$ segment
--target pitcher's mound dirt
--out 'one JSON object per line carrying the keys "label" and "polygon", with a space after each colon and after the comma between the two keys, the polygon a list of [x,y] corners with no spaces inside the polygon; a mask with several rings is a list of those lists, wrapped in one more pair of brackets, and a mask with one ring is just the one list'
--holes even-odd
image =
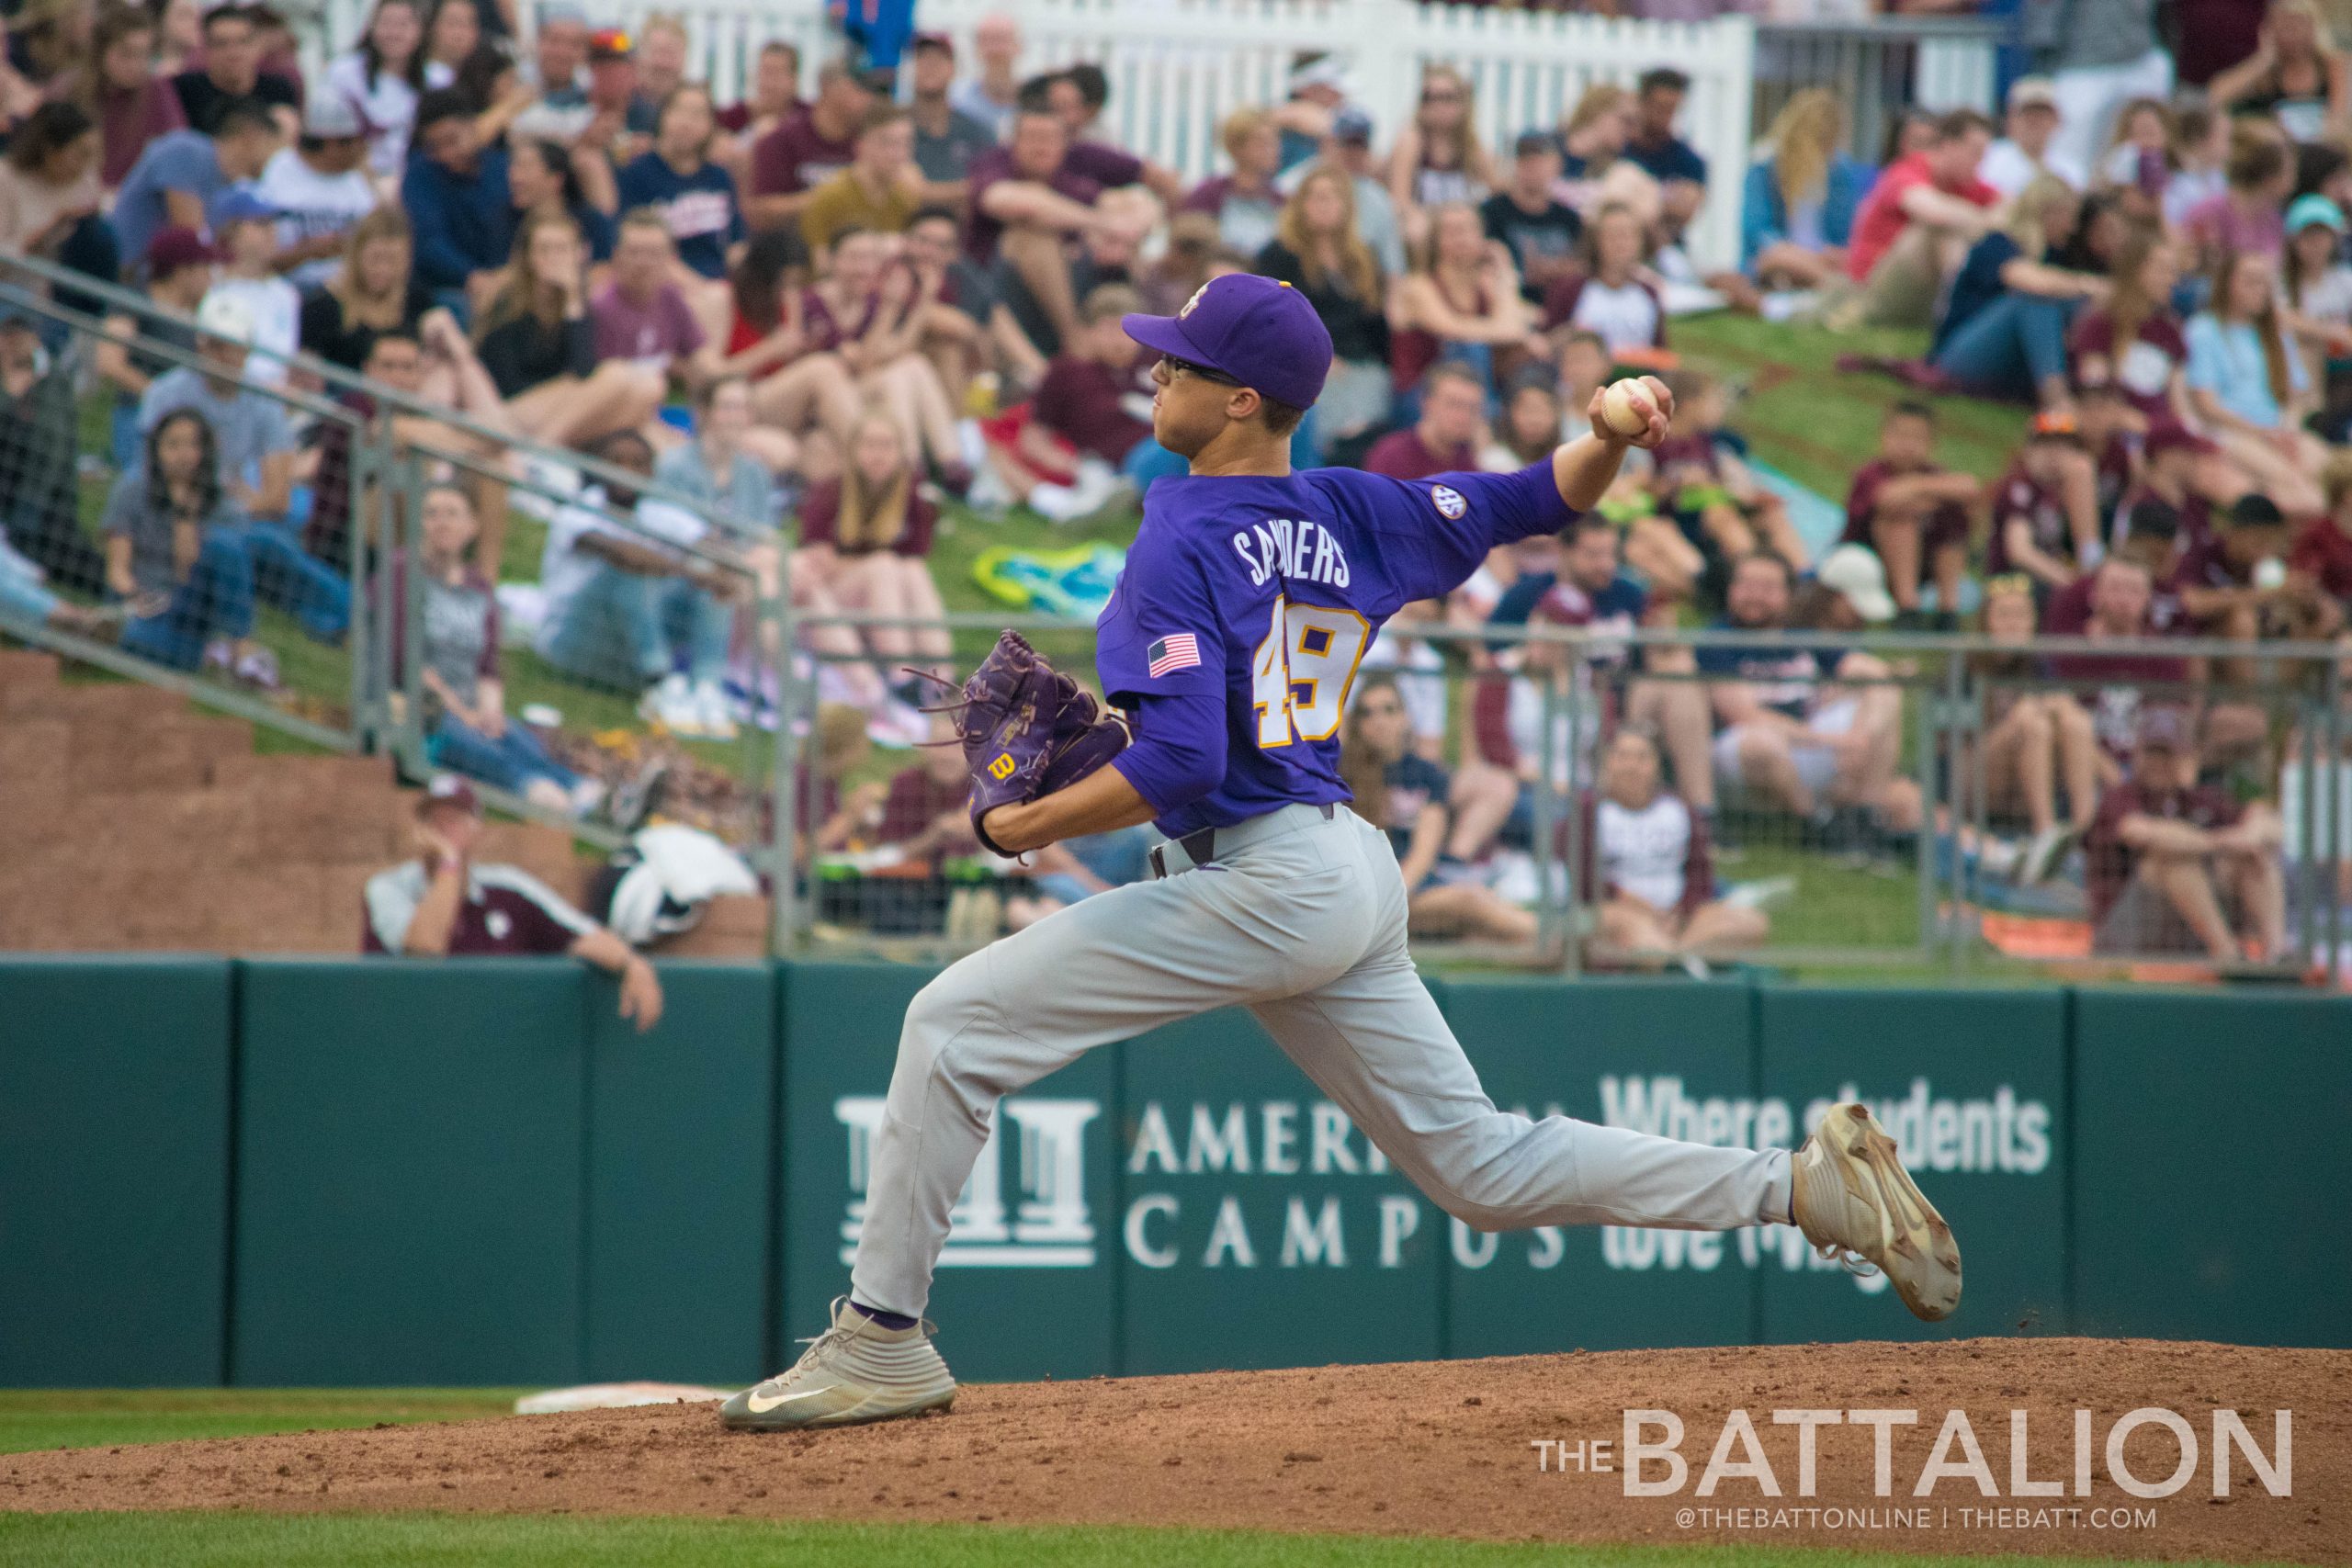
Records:
{"label": "pitcher's mound dirt", "polygon": [[[800,1518],[1040,1521],[1650,1542],[1725,1540],[1920,1551],[2352,1562],[2352,1352],[2256,1349],[2192,1343],[2052,1339],[1664,1350],[967,1388],[951,1415],[820,1434],[755,1437],[722,1433],[707,1405],[0,1456],[0,1509],[211,1507],[740,1515]],[[2177,1491],[2135,1498],[2112,1478],[2108,1435],[2129,1412],[2177,1412],[2196,1447]],[[1675,1412],[1687,1473],[1671,1495],[1627,1496],[1621,1448],[1627,1408]],[[1815,1428],[1815,1477],[1804,1495],[1799,1425],[1774,1423],[1773,1411],[1916,1411],[1917,1424],[1887,1427],[1887,1486],[1875,1483],[1874,1429],[1848,1423]],[[2121,1448],[2126,1470],[2146,1487],[2168,1487],[2185,1446],[2173,1429],[2144,1419]],[[2242,1449],[2227,1451],[2227,1496],[2215,1495],[2215,1413],[2234,1409],[2289,1495],[2272,1496]],[[1698,1489],[1729,1423],[1728,1461],[1769,1463],[1777,1497],[1755,1472]],[[1558,1444],[1610,1443],[1611,1473],[1560,1467]],[[2076,1495],[2076,1410],[2089,1412],[2088,1494]],[[1939,1442],[1952,1410],[1963,1411],[1983,1483],[1958,1432]],[[2273,1428],[2280,1409],[2291,1411],[2291,1474]],[[2027,1424],[2023,1461],[2012,1455],[2013,1411]],[[1939,1451],[1952,1470],[1916,1495]],[[1754,1423],[1757,1453],[1742,1445],[1735,1410]],[[2021,1495],[2018,1478],[2064,1495]]]}

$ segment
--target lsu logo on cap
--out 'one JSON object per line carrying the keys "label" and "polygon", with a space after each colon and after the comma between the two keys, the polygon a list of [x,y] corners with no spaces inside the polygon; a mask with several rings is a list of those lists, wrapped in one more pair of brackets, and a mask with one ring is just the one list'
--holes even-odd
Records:
{"label": "lsu logo on cap", "polygon": [[1449,520],[1459,520],[1466,512],[1466,500],[1460,492],[1451,487],[1440,484],[1430,487],[1430,495],[1433,504],[1440,513]]}
{"label": "lsu logo on cap", "polygon": [[1015,771],[1017,765],[1009,753],[1000,753],[999,757],[988,764],[987,771],[990,776],[1000,781],[1006,779]]}
{"label": "lsu logo on cap", "polygon": [[1192,314],[1200,303],[1210,285],[1205,282],[1195,291],[1177,313],[1180,320],[1187,318]]}

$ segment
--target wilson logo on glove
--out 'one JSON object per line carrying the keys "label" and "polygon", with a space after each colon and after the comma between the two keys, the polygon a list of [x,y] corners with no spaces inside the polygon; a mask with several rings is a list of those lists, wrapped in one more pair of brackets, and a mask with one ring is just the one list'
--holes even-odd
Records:
{"label": "wilson logo on glove", "polygon": [[987,770],[992,777],[1001,780],[1010,777],[1016,768],[1015,760],[1008,753],[1003,753],[989,765]]}
{"label": "wilson logo on glove", "polygon": [[[956,700],[935,711],[952,712],[974,783],[968,811],[981,842],[1002,854],[979,824],[988,812],[1000,805],[1024,803],[1069,786],[1102,765],[1129,743],[1132,735],[1123,716],[1101,709],[1093,696],[1057,670],[1019,635],[1006,630],[978,670],[956,691]],[[948,682],[926,671],[913,671],[945,686]]]}

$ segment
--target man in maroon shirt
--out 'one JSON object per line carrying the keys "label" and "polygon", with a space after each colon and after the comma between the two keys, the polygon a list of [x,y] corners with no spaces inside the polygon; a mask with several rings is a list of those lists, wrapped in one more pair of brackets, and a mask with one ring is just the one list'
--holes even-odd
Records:
{"label": "man in maroon shirt", "polygon": [[416,858],[370,877],[365,891],[363,953],[423,958],[569,954],[618,976],[620,1016],[648,1032],[659,1021],[664,1003],[653,968],[641,955],[536,879],[514,866],[473,861],[472,853],[483,832],[481,803],[470,784],[455,774],[442,774],[420,796],[415,831]]}
{"label": "man in maroon shirt", "polygon": [[1855,473],[1848,502],[1844,542],[1871,547],[1882,559],[1898,610],[1917,612],[1923,581],[1932,574],[1941,611],[1950,615],[1955,606],[1973,529],[1987,509],[1986,489],[1974,476],[1945,471],[1934,461],[1935,415],[1928,405],[1905,400],[1894,403],[1883,420],[1877,456]]}
{"label": "man in maroon shirt", "polygon": [[820,69],[817,96],[752,145],[750,196],[742,203],[747,224],[753,231],[780,228],[797,221],[799,211],[818,186],[853,163],[855,135],[876,98],[866,82],[844,62],[832,61]]}
{"label": "man in maroon shirt", "polygon": [[1134,205],[1097,205],[1105,186],[1102,180],[1080,171],[1061,119],[1047,110],[1024,107],[1015,117],[1010,143],[976,156],[969,168],[972,210],[966,235],[967,253],[977,264],[1001,259],[1019,278],[1060,337],[1068,337],[1080,324],[1067,254],[1068,240],[1102,228],[1133,231],[1137,238],[1152,225],[1155,215]]}
{"label": "man in maroon shirt", "polygon": [[2221,963],[2275,962],[2284,954],[2284,893],[2279,854],[2282,829],[2276,813],[2259,802],[2241,808],[2224,791],[2197,783],[2197,760],[2187,714],[2175,707],[2155,707],[2140,718],[2132,775],[2105,795],[2085,840],[2094,952],[2104,953],[2203,953]]}
{"label": "man in maroon shirt", "polygon": [[1423,382],[1421,414],[1417,425],[1385,435],[1368,452],[1363,467],[1373,473],[1415,482],[1439,474],[1476,468],[1476,445],[1485,416],[1485,389],[1476,373],[1458,364],[1442,363],[1429,372]]}
{"label": "man in maroon shirt", "polygon": [[[2187,658],[2139,651],[2086,651],[2054,656],[2047,662],[2052,678],[2073,684],[2075,697],[2090,709],[2101,747],[2119,766],[2129,759],[2138,731],[2143,701],[2186,702],[2190,671]],[[2144,638],[2161,635],[2150,619],[2154,579],[2144,560],[2119,551],[2085,580],[2089,588],[2089,618],[2077,629],[2086,640]]]}
{"label": "man in maroon shirt", "polygon": [[2352,597],[2352,454],[2340,451],[2329,461],[2322,476],[2328,511],[2325,515],[2306,523],[2293,539],[2288,560],[2290,570],[2303,574],[2341,609]]}

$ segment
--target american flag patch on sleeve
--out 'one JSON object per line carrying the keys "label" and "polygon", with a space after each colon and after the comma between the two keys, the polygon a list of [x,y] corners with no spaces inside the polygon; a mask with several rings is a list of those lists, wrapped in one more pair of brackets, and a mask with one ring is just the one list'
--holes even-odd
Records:
{"label": "american flag patch on sleeve", "polygon": [[1200,666],[1201,660],[1194,634],[1179,632],[1154,641],[1147,650],[1148,677],[1158,678],[1175,671]]}

